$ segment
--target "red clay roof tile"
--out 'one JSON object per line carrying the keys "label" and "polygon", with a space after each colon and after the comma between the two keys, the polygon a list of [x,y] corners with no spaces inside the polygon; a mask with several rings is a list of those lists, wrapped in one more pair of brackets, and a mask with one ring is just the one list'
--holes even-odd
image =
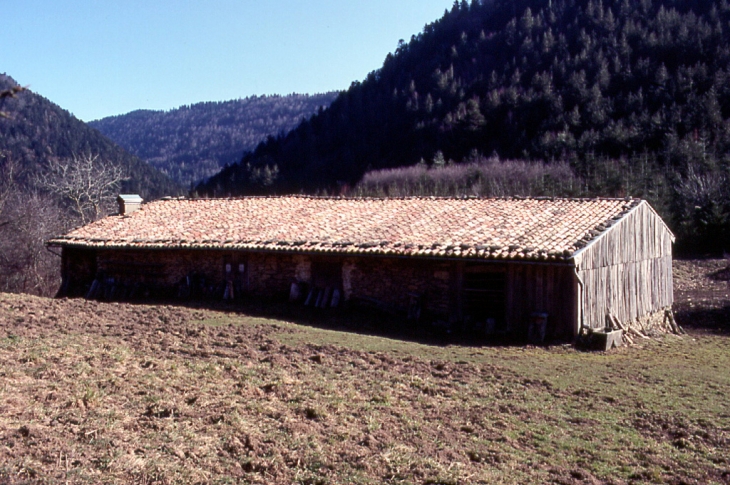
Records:
{"label": "red clay roof tile", "polygon": [[49,245],[98,248],[220,248],[299,252],[324,252],[502,259],[565,260],[642,201],[635,199],[443,198],[353,199],[298,196],[228,199],[166,199],[145,204],[129,216],[110,216],[49,241]]}

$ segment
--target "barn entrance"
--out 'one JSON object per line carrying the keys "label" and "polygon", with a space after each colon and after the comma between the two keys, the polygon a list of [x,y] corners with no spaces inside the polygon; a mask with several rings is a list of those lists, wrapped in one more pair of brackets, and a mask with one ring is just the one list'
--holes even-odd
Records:
{"label": "barn entrance", "polygon": [[342,292],[342,262],[320,261],[313,261],[311,267],[311,282],[312,286],[305,301],[305,306],[314,306],[320,308],[337,307],[340,301]]}
{"label": "barn entrance", "polygon": [[467,329],[482,335],[490,335],[506,331],[506,272],[482,266],[465,267],[462,290],[463,294],[463,309],[464,319]]}
{"label": "barn entrance", "polygon": [[248,289],[248,263],[245,255],[237,255],[235,256],[229,256],[224,259],[223,267],[224,271],[224,285],[223,300],[233,300],[242,297]]}

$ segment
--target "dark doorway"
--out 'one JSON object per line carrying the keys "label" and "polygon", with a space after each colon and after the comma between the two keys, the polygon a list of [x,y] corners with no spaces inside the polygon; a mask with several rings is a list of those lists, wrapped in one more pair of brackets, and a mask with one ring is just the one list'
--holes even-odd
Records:
{"label": "dark doorway", "polygon": [[248,262],[246,256],[240,255],[241,256],[226,257],[223,264],[224,282],[225,286],[223,296],[223,300],[232,300],[240,298],[248,291]]}
{"label": "dark doorway", "polygon": [[342,290],[342,266],[341,262],[318,261],[313,261],[311,268],[311,282],[312,286],[305,301],[305,306],[314,306],[319,308],[336,307],[340,304]]}
{"label": "dark doorway", "polygon": [[338,262],[331,262],[313,261],[311,269],[312,281],[312,285],[316,287],[323,288],[330,287],[334,289],[341,289],[342,283],[342,264]]}
{"label": "dark doorway", "polygon": [[463,284],[464,320],[470,330],[487,335],[506,331],[506,272],[483,271],[481,267],[465,270]]}

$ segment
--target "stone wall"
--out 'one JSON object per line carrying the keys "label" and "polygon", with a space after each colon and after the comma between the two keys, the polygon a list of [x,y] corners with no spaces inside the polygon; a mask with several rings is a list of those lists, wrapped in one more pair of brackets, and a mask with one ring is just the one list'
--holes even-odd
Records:
{"label": "stone wall", "polygon": [[251,294],[265,296],[282,296],[288,294],[291,284],[303,277],[308,276],[309,261],[305,256],[285,254],[259,253],[251,253],[247,255],[248,264],[247,285],[245,290]]}
{"label": "stone wall", "polygon": [[[407,308],[412,294],[422,296],[426,310],[444,315],[450,311],[453,294],[452,288],[453,268],[457,263],[426,260],[373,257],[352,257],[202,250],[75,250],[66,248],[64,252],[68,270],[66,278],[75,289],[75,294],[85,294],[94,279],[100,277],[125,287],[141,286],[147,290],[146,296],[177,296],[181,284],[191,278],[209,288],[207,296],[220,299],[227,280],[234,280],[237,290],[247,294],[265,296],[286,296],[293,282],[311,283],[313,262],[329,262],[341,265],[343,297],[346,301],[359,298],[372,299],[400,308]],[[231,272],[226,274],[226,264],[231,266]],[[239,265],[244,265],[244,272],[239,272]]]}
{"label": "stone wall", "polygon": [[248,289],[251,293],[266,295],[284,294],[289,290],[291,283],[296,282],[311,284],[313,280],[312,268],[314,262],[327,262],[339,264],[341,268],[341,290],[345,301],[356,299],[372,299],[403,309],[407,309],[412,295],[420,295],[425,303],[425,309],[438,314],[448,314],[452,295],[450,284],[453,272],[451,268],[455,263],[421,260],[415,260],[377,257],[356,257],[265,254],[254,253],[249,255]]}
{"label": "stone wall", "polygon": [[[250,253],[235,251],[186,250],[100,250],[96,252],[96,274],[124,286],[142,285],[158,296],[176,296],[181,286],[187,284],[205,287],[205,295],[213,298],[222,297],[227,280],[233,282],[238,291],[258,295],[272,295],[285,294],[294,280],[307,276],[306,263],[301,255]],[[228,264],[230,272],[225,272]]]}
{"label": "stone wall", "polygon": [[[484,271],[505,273],[505,329],[517,335],[525,334],[533,312],[548,313],[548,334],[549,338],[570,339],[576,326],[576,284],[572,268],[543,265],[501,264],[482,264],[411,258],[393,258],[370,256],[314,255],[210,250],[86,250],[64,249],[64,285],[70,289],[66,294],[75,296],[86,295],[94,279],[104,282],[104,291],[90,296],[107,299],[140,299],[148,297],[171,297],[187,299],[223,299],[226,288],[233,287],[236,298],[250,296],[286,298],[294,281],[311,285],[315,281],[337,281],[344,301],[364,300],[393,309],[407,310],[414,295],[422,299],[422,308],[430,317],[458,321],[464,316],[464,298],[459,291],[465,272]],[[332,279],[333,267],[338,278]],[[108,292],[109,285],[117,289]],[[323,279],[321,271],[328,272]]]}
{"label": "stone wall", "polygon": [[407,308],[412,294],[422,296],[425,309],[439,315],[447,315],[451,309],[453,298],[451,283],[455,263],[429,260],[363,257],[361,258],[348,258],[343,263],[343,286],[345,298],[371,298],[403,308]]}

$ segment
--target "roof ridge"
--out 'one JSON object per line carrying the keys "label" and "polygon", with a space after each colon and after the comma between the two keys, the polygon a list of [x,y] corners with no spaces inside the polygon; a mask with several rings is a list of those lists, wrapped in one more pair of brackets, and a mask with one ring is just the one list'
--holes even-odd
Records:
{"label": "roof ridge", "polygon": [[224,201],[233,200],[266,199],[290,199],[341,200],[363,200],[367,201],[378,200],[528,200],[569,201],[583,202],[590,201],[622,201],[638,203],[644,199],[631,197],[568,197],[546,196],[486,196],[488,197],[466,195],[464,196],[401,196],[387,197],[367,196],[363,197],[355,196],[337,196],[302,194],[289,194],[287,195],[260,195],[221,197],[164,197],[160,199],[151,200],[150,202],[154,202],[159,200],[166,201],[199,201],[220,200]]}

